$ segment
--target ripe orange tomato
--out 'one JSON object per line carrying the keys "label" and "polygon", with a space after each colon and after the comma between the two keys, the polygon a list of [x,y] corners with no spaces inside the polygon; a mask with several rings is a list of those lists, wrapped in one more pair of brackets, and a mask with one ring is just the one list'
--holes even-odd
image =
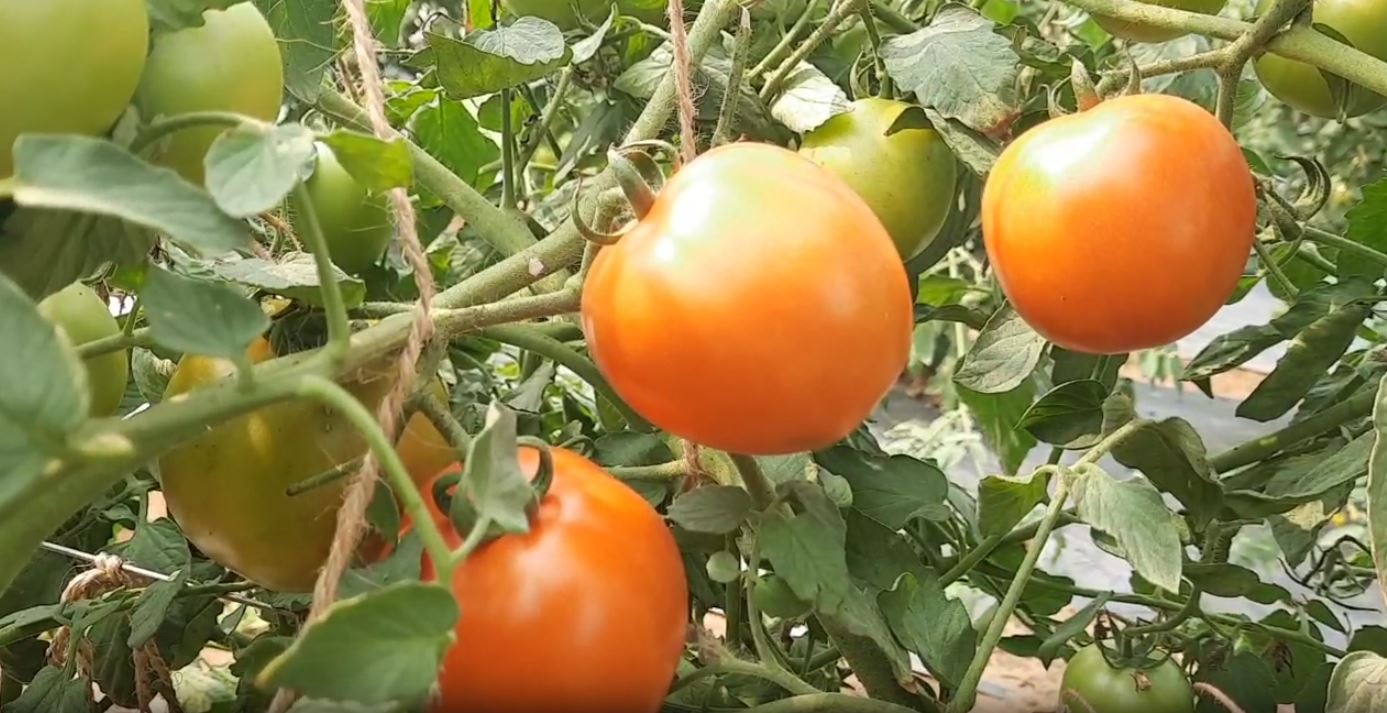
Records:
{"label": "ripe orange tomato", "polygon": [[985,184],[981,225],[987,252],[1002,288],[1019,314],[1043,336],[1066,349],[1096,354],[1129,352],[1170,343],[1196,330],[1226,302],[1243,271],[1253,239],[1256,208],[1252,175],[1235,139],[1211,114],[1187,100],[1165,95],[1136,95],[1109,100],[1087,111],[1051,120],[1024,134],[1001,154]]}
{"label": "ripe orange tomato", "polygon": [[909,355],[913,318],[908,280],[892,239],[868,205],[843,180],[794,152],[773,145],[742,143],[719,147],[690,162],[665,185],[651,210],[618,244],[603,249],[594,261],[582,297],[582,320],[594,360],[619,394],[639,413],[668,432],[715,448],[749,454],[780,454],[820,449],[845,437],[863,420],[900,375]]}
{"label": "ripe orange tomato", "polygon": [[[598,713],[655,713],[668,690],[683,648],[690,614],[681,554],[661,517],[640,496],[579,454],[553,447],[554,477],[526,535],[506,535],[477,549],[455,572],[453,588],[461,612],[454,646],[446,655],[439,681],[441,698],[434,712],[486,711],[490,713],[529,713],[533,711],[574,711]],[[522,467],[533,476],[539,462],[536,450],[524,447],[519,454]],[[425,581],[437,577],[426,555],[423,566]],[[461,539],[452,530],[447,532],[455,547]]]}
{"label": "ripe orange tomato", "polygon": [[[159,457],[159,479],[172,515],[192,542],[209,557],[260,585],[276,591],[310,591],[331,544],[345,479],[291,497],[285,490],[291,485],[364,455],[368,448],[359,434],[340,414],[310,401],[290,401],[269,406],[222,424]],[[421,413],[410,418],[397,449],[412,477],[420,483],[453,459],[454,449]],[[183,357],[167,388],[166,399],[215,383],[236,373],[231,361],[190,355]],[[384,398],[392,383],[384,370],[366,369],[343,385],[372,409]],[[376,538],[363,543],[362,556],[370,561],[384,555],[388,549]],[[262,360],[273,355],[259,342],[248,350],[252,358]]]}

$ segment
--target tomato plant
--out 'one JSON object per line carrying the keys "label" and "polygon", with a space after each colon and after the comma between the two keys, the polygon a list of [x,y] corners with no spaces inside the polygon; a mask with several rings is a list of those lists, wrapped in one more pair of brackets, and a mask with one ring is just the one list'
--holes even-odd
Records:
{"label": "tomato plant", "polygon": [[768,145],[734,144],[711,152],[681,169],[661,191],[652,208],[629,235],[596,256],[583,295],[583,322],[596,362],[626,401],[655,424],[686,438],[739,453],[778,454],[822,448],[847,435],[875,405],[902,370],[909,348],[909,297],[903,271],[888,234],[866,204],[835,176],[789,151]]}
{"label": "tomato plant", "polygon": [[1205,110],[1185,100],[1168,96],[1145,95],[1113,99],[1088,111],[1046,122],[1010,145],[988,177],[982,208],[983,236],[1000,284],[1019,313],[1045,337],[1065,348],[1088,353],[1120,353],[1162,345],[1185,336],[1208,320],[1232,293],[1247,259],[1255,226],[1255,200],[1251,173],[1233,137]]}
{"label": "tomato plant", "polygon": [[[196,112],[233,112],[270,122],[280,111],[284,83],[281,55],[275,37],[261,12],[251,2],[241,2],[223,10],[208,10],[203,16],[204,25],[155,36],[135,101],[144,118],[171,117]],[[203,126],[182,129],[163,139],[157,150],[160,162],[178,171],[185,179],[201,185],[205,170],[203,159],[210,145],[226,127]]]}
{"label": "tomato plant", "polygon": [[939,135],[931,128],[921,112],[905,103],[869,98],[856,101],[850,111],[837,115],[806,136],[800,153],[839,176],[865,200],[891,234],[899,252],[906,259],[916,256],[938,235],[955,197],[957,162]]}
{"label": "tomato plant", "polygon": [[[339,414],[314,403],[292,402],[261,409],[225,424],[164,455],[159,461],[159,479],[171,513],[193,543],[212,559],[267,588],[280,591],[306,591],[311,588],[328,549],[335,526],[334,514],[343,494],[340,481],[291,495],[288,488],[366,454],[366,444]],[[397,448],[409,471],[421,484],[454,457],[451,447],[421,414],[411,418]],[[167,396],[171,398],[233,378],[235,367],[231,361],[186,355],[170,379]],[[392,383],[386,371],[371,368],[345,384],[354,396],[370,406],[379,402]]]}
{"label": "tomato plant", "polygon": [[[21,133],[77,133],[95,135],[106,132],[129,103],[143,70],[148,42],[148,18],[144,0],[119,0],[98,5],[63,0],[41,3],[7,0],[0,7],[0,63],[7,68],[0,79],[0,105],[7,107],[0,115],[0,178],[13,172],[10,147]],[[65,85],[64,91],[50,91],[59,84]]]}
{"label": "tomato plant", "polygon": [[[671,681],[684,643],[689,616],[683,566],[678,549],[659,515],[639,495],[578,454],[553,448],[553,482],[533,516],[528,534],[507,536],[486,544],[457,569],[452,587],[460,607],[474,614],[459,621],[456,644],[445,657],[439,681],[441,697],[436,710],[447,711],[466,705],[499,712],[563,708],[575,705],[589,710],[657,711]],[[532,476],[539,463],[535,451],[521,450],[520,466]],[[426,563],[424,578],[434,576]]]}
{"label": "tomato plant", "polygon": [[[1268,92],[1297,110],[1316,116],[1331,118],[1359,116],[1375,110],[1387,103],[1383,95],[1323,73],[1316,67],[1267,52],[1255,64],[1256,74]],[[1379,59],[1387,59],[1387,2],[1347,2],[1331,0],[1314,4],[1311,20],[1314,24],[1329,30],[1335,37]],[[1264,0],[1258,6],[1264,12],[1270,4]]]}
{"label": "tomato plant", "polygon": [[1169,713],[1373,713],[1387,697],[1387,630],[1381,626],[1387,523],[1387,133],[1380,131],[1387,80],[1376,2],[1092,0],[789,0],[360,2],[0,0],[0,137],[20,147],[0,151],[0,490],[0,713],[172,710],[524,711],[965,713],[986,709]]}
{"label": "tomato plant", "polygon": [[[106,302],[90,288],[80,283],[75,283],[44,299],[38,306],[39,313],[56,326],[60,328],[72,344],[79,345],[119,334],[120,328],[110,311]],[[128,350],[118,350],[84,362],[90,394],[90,414],[98,417],[109,416],[116,412],[124,395],[128,378]]]}
{"label": "tomato plant", "polygon": [[318,145],[314,172],[305,183],[306,192],[327,243],[332,262],[351,274],[359,274],[380,260],[394,232],[384,196],[370,193],[343,168],[329,147]]}

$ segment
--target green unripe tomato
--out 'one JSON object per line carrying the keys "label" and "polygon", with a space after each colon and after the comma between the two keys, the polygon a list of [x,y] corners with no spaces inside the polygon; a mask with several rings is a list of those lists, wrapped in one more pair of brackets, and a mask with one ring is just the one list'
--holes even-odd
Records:
{"label": "green unripe tomato", "polygon": [[[549,21],[562,30],[574,30],[580,27],[579,18],[575,10],[575,4],[589,22],[599,24],[605,20],[611,11],[612,0],[504,0],[504,7],[514,16],[534,16]],[[665,24],[666,0],[618,0],[617,4],[622,15],[631,16],[645,22],[660,25]]]}
{"label": "green unripe tomato", "polygon": [[[800,153],[838,176],[866,201],[887,229],[904,260],[920,253],[938,234],[954,202],[957,177],[957,162],[942,139],[918,110],[901,119],[912,106],[903,102],[868,97],[854,102],[850,111],[837,115],[805,136]],[[888,135],[893,126],[899,129]]]}
{"label": "green unripe tomato", "polygon": [[[1060,708],[1075,713],[1194,713],[1195,701],[1193,687],[1175,661],[1167,660],[1150,669],[1116,668],[1109,665],[1097,645],[1091,645],[1081,650],[1070,659],[1062,679]],[[1082,699],[1082,703],[1074,700],[1075,696]]]}
{"label": "green unripe tomato", "polygon": [[[359,274],[378,261],[384,253],[393,235],[393,230],[385,195],[370,193],[350,175],[327,146],[319,144],[317,150],[316,169],[304,185],[327,243],[332,262],[349,274]],[[301,213],[303,207],[295,199],[294,210]]]}
{"label": "green unripe tomato", "polygon": [[[155,37],[136,100],[144,121],[194,112],[216,111],[237,113],[266,121],[275,120],[283,98],[283,71],[278,44],[268,23],[251,2],[238,3],[224,11],[210,10],[204,13],[205,25]],[[212,142],[227,129],[222,126],[201,126],[181,130],[163,139],[156,152],[158,161],[177,171],[188,180],[201,186],[204,178],[204,158]]]}
{"label": "green unripe tomato", "polygon": [[9,176],[13,170],[11,147],[18,135],[25,133],[68,133],[98,135],[107,131],[131,101],[145,65],[149,27],[145,0],[0,0],[0,75],[0,179]]}
{"label": "green unripe tomato", "polygon": [[[1325,118],[1339,118],[1340,108],[1329,83],[1317,67],[1267,52],[1254,65],[1257,76],[1267,90],[1283,102],[1302,112]],[[1387,60],[1387,0],[1316,0],[1313,6],[1313,22],[1330,28],[1344,37],[1356,48],[1380,59]],[[1387,99],[1358,85],[1348,85],[1344,109],[1345,118],[1359,116],[1379,108],[1387,103]],[[1260,0],[1258,13],[1266,11],[1269,6],[1268,0]]]}
{"label": "green unripe tomato", "polygon": [[[1155,28],[1099,15],[1094,15],[1093,19],[1104,29],[1113,35],[1134,42],[1157,43],[1171,40],[1188,33],[1177,30]],[[1140,0],[1149,4],[1180,10],[1205,14],[1217,14],[1224,6],[1227,0]]]}
{"label": "green unripe tomato", "polygon": [[[80,283],[75,283],[39,302],[38,310],[42,316],[61,330],[74,347],[119,333],[120,329],[107,304],[90,288]],[[90,415],[94,417],[110,416],[116,412],[125,392],[128,375],[128,350],[121,350],[85,360],[90,396]]]}

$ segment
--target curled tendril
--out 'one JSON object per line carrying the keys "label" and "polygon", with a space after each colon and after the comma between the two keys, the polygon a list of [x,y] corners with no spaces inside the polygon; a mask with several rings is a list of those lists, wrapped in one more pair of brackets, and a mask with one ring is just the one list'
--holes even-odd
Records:
{"label": "curled tendril", "polygon": [[615,232],[603,232],[588,225],[582,217],[581,206],[583,179],[579,178],[575,190],[571,212],[571,216],[577,230],[582,237],[589,242],[597,245],[606,246],[615,245],[629,230],[629,226]]}

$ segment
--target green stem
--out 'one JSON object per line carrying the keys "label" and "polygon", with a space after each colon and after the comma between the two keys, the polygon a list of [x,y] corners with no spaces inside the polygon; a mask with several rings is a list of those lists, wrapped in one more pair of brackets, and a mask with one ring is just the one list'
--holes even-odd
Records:
{"label": "green stem", "polygon": [[1197,584],[1192,586],[1191,594],[1183,606],[1171,616],[1163,620],[1142,626],[1131,627],[1125,630],[1124,634],[1132,636],[1147,635],[1165,632],[1173,630],[1200,610],[1200,602],[1202,595],[1202,589]]}
{"label": "green stem", "polygon": [[765,510],[775,500],[775,488],[753,456],[729,453],[730,458],[735,466],[753,502],[758,510]]}
{"label": "green stem", "polygon": [[512,102],[512,90],[508,87],[502,89],[500,95],[503,108],[501,120],[502,160],[502,168],[501,173],[502,187],[501,208],[509,209],[516,205],[515,181],[517,176],[515,162],[515,139],[513,126],[511,106]]}
{"label": "green stem", "polygon": [[342,415],[360,434],[373,452],[394,494],[411,518],[427,552],[437,566],[439,581],[452,582],[452,561],[449,549],[422,496],[390,439],[380,427],[374,415],[355,397],[339,385],[328,379],[309,375],[302,380],[297,391],[298,396],[312,399]]}
{"label": "green stem", "polygon": [[1274,282],[1288,295],[1292,296],[1297,295],[1299,291],[1287,276],[1261,240],[1254,238],[1253,243],[1254,249],[1263,267]]}
{"label": "green stem", "polygon": [[711,144],[714,148],[733,139],[731,134],[737,106],[741,96],[746,62],[749,53],[751,36],[749,11],[742,9],[737,31],[734,40],[731,64],[722,104],[719,113]]}
{"label": "green stem", "polygon": [[410,405],[427,418],[430,422],[448,441],[457,455],[459,463],[463,461],[470,446],[472,438],[453,415],[446,405],[432,394],[426,392],[415,395],[410,401]]}
{"label": "green stem", "polygon": [[105,354],[136,347],[148,348],[154,346],[155,342],[147,328],[134,329],[128,334],[122,332],[88,342],[76,347],[77,354],[84,359],[90,359]]}
{"label": "green stem", "polygon": [[1224,473],[1262,460],[1303,441],[1313,438],[1345,424],[1371,414],[1375,398],[1374,389],[1366,389],[1357,394],[1304,419],[1272,433],[1246,442],[1211,457],[1208,461],[1215,472]]}
{"label": "green stem", "polygon": [[295,497],[327,485],[335,483],[358,471],[364,461],[364,458],[355,458],[318,474],[290,484],[285,490],[286,496]]}
{"label": "green stem", "polygon": [[729,655],[713,666],[718,674],[747,676],[757,678],[774,684],[794,695],[813,695],[822,692],[783,668],[767,666],[759,663],[734,658]]}
{"label": "green stem", "polygon": [[1304,239],[1321,245],[1335,248],[1346,253],[1350,253],[1373,262],[1387,268],[1387,254],[1365,245],[1310,225],[1302,225]]}
{"label": "green stem", "polygon": [[809,23],[814,13],[810,9],[806,9],[766,56],[751,69],[750,76],[759,77],[779,65],[792,49],[799,35]]}
{"label": "green stem", "polygon": [[872,52],[874,65],[879,81],[879,93],[881,97],[889,99],[893,96],[891,78],[887,73],[881,53],[882,42],[870,3],[863,3],[859,9],[859,14],[866,30]]}
{"label": "green stem", "polygon": [[1255,21],[1250,29],[1225,49],[1227,55],[1223,64],[1218,68],[1219,86],[1216,115],[1223,124],[1231,129],[1234,117],[1238,87],[1245,65],[1252,56],[1263,48],[1266,43],[1307,4],[1308,0],[1274,0],[1271,6]]}
{"label": "green stem", "polygon": [[768,101],[779,91],[790,74],[821,44],[828,39],[842,22],[858,13],[860,8],[865,5],[866,0],[840,0],[839,4],[831,11],[824,21],[779,67],[764,85],[759,95],[763,101]]}
{"label": "green stem", "polygon": [[986,538],[966,554],[953,566],[939,578],[940,586],[947,586],[956,581],[973,569],[977,563],[984,559],[989,555],[999,546],[1007,540],[1008,533],[996,533]]}
{"label": "green stem", "polygon": [[482,545],[485,540],[491,525],[490,517],[483,515],[474,523],[467,536],[457,550],[453,552],[449,561],[455,566],[464,562],[476,549]]}
{"label": "green stem", "polygon": [[573,75],[573,68],[571,63],[561,71],[551,96],[544,108],[539,121],[534,127],[516,163],[516,173],[524,172],[546,136],[560,112]]}
{"label": "green stem", "polygon": [[229,129],[245,124],[268,126],[263,121],[236,113],[210,111],[212,112],[193,112],[175,115],[157,120],[135,137],[129,148],[131,153],[138,154],[165,136],[187,128],[203,126],[222,126]]}
{"label": "green stem", "polygon": [[607,469],[612,476],[622,481],[666,481],[684,477],[689,474],[687,463],[681,460],[647,466],[625,466],[611,467]]}
{"label": "green stem", "polygon": [[920,29],[915,23],[892,7],[889,3],[882,0],[871,0],[870,4],[873,12],[877,18],[888,25],[896,32],[906,34],[914,32]]}
{"label": "green stem", "polygon": [[526,325],[510,324],[488,327],[478,331],[476,336],[515,346],[548,359],[568,369],[593,387],[594,391],[609,401],[635,430],[647,431],[652,428],[647,421],[624,402],[597,368],[593,362],[573,348]]}
{"label": "green stem", "polygon": [[138,321],[139,311],[142,305],[140,297],[136,295],[133,301],[130,309],[122,326],[121,332],[121,336],[126,339],[130,339],[134,331]]}
{"label": "green stem", "polygon": [[[1201,69],[1215,69],[1224,63],[1227,57],[1226,48],[1218,49],[1184,57],[1158,61],[1147,65],[1137,67],[1138,75],[1143,79]],[[1120,85],[1129,81],[1130,68],[1122,68],[1106,74],[1096,87],[1100,96],[1106,96]]]}
{"label": "green stem", "polygon": [[321,351],[321,357],[335,366],[342,362],[349,348],[350,326],[341,288],[335,277],[328,244],[311,197],[305,184],[301,182],[294,189],[298,205],[300,236],[309,252],[313,255],[317,271],[324,310],[327,319],[328,341]]}

